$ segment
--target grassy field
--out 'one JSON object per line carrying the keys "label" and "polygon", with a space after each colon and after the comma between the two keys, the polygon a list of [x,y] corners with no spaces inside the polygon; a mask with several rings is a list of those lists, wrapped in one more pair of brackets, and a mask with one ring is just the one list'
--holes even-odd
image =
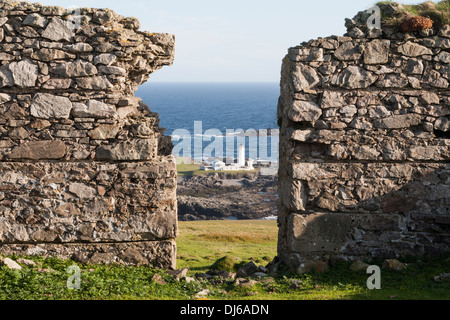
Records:
{"label": "grassy field", "polygon": [[257,263],[266,264],[272,260],[277,254],[277,225],[276,221],[268,221],[256,220],[252,221],[215,221],[179,222],[179,236],[177,240],[178,252],[177,268],[184,268],[188,267],[193,271],[206,271],[213,262],[222,257],[228,255],[232,255],[243,260],[253,260]]}
{"label": "grassy field", "polygon": [[[188,176],[203,175],[207,175],[212,173],[212,171],[205,171],[200,169],[200,165],[194,163],[190,163],[184,159],[182,158],[178,158],[177,161],[177,171],[179,176]],[[231,175],[236,174],[252,172],[258,172],[257,170],[254,170],[250,171],[227,171],[226,173]]]}
{"label": "grassy field", "polygon": [[[206,289],[210,290],[207,299],[216,300],[331,300],[347,299],[358,300],[398,300],[427,299],[450,300],[450,283],[435,282],[433,277],[449,271],[449,256],[437,258],[410,259],[403,262],[409,263],[405,271],[390,271],[382,270],[382,290],[367,290],[366,283],[368,276],[364,271],[358,272],[350,271],[348,263],[341,263],[333,266],[324,274],[311,273],[302,275],[282,274],[275,278],[259,279],[252,287],[242,287],[235,285],[233,281],[194,281],[189,283],[176,281],[164,271],[146,267],[104,266],[86,265],[77,264],[81,269],[81,290],[71,290],[67,288],[67,269],[74,262],[55,259],[30,258],[37,263],[36,267],[24,267],[20,271],[8,269],[4,266],[0,267],[0,300],[12,299],[17,300],[27,299],[40,300],[107,300],[111,299],[132,300],[187,300],[196,299],[196,293]],[[231,255],[244,262],[251,260],[258,264],[266,265],[276,254],[277,224],[273,221],[204,221],[200,222],[179,222],[180,235],[177,240],[178,248],[178,268],[190,267],[189,275],[208,270],[210,265],[222,256]],[[167,284],[159,284],[152,280],[157,273]],[[375,264],[381,265],[383,261],[379,261]]]}

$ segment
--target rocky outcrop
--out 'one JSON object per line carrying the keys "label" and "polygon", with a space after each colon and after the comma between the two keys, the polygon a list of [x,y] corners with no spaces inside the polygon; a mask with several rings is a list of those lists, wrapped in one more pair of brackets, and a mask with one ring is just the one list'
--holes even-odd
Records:
{"label": "rocky outcrop", "polygon": [[278,193],[276,176],[263,176],[258,173],[213,173],[197,176],[181,176],[178,178],[177,195],[179,220],[184,221],[237,219],[241,220],[262,219],[276,216]]}
{"label": "rocky outcrop", "polygon": [[139,251],[139,264],[149,264],[161,267],[174,267],[176,254],[175,240],[177,229],[176,170],[170,137],[165,137],[157,115],[134,94],[139,85],[145,82],[151,73],[166,65],[171,65],[174,57],[174,36],[140,31],[136,18],[125,18],[107,9],[82,8],[74,12],[57,7],[13,1],[1,1],[0,6],[0,150],[0,253],[54,255],[66,258],[78,257],[80,261],[133,264],[132,252]]}
{"label": "rocky outcrop", "polygon": [[347,19],[348,34],[313,40],[291,49],[283,61],[280,98],[278,112],[281,125],[279,187],[280,191],[279,212],[280,232],[278,250],[280,259],[289,266],[298,267],[306,260],[328,260],[337,258],[351,260],[394,257],[448,252],[450,240],[450,186],[449,182],[450,136],[450,50],[450,27],[446,25],[438,30],[428,30],[406,34],[395,31],[391,28],[379,29],[362,28],[370,15],[360,13],[353,19]]}

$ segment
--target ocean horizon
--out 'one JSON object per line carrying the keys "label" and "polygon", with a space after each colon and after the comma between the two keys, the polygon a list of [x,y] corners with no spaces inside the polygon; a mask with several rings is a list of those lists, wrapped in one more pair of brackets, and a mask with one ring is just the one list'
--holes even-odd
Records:
{"label": "ocean horizon", "polygon": [[[194,145],[201,145],[204,150],[220,139],[223,139],[223,158],[230,156],[237,158],[239,144],[243,144],[244,139],[238,140],[242,132],[253,133],[251,137],[245,137],[246,154],[247,158],[276,161],[278,157],[278,136],[268,137],[259,137],[252,132],[266,131],[270,134],[273,129],[278,129],[277,118],[277,108],[280,91],[279,83],[256,82],[215,82],[211,83],[195,82],[149,82],[140,87],[135,95],[148,104],[151,110],[159,114],[161,127],[166,128],[166,135],[172,136],[176,152],[178,142],[184,138],[190,138],[192,147],[191,154],[185,154],[181,156],[199,160],[199,152],[194,152]],[[230,140],[224,138],[229,133],[237,137],[232,150],[230,152]],[[222,154],[212,154],[216,157],[222,158]]]}

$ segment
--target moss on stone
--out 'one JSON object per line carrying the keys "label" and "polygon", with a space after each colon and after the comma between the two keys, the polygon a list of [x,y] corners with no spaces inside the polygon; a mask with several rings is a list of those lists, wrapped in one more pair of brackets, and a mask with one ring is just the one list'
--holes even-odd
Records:
{"label": "moss on stone", "polygon": [[228,255],[219,259],[210,266],[211,270],[227,271],[229,272],[236,271],[240,265],[241,260],[239,258],[232,256]]}

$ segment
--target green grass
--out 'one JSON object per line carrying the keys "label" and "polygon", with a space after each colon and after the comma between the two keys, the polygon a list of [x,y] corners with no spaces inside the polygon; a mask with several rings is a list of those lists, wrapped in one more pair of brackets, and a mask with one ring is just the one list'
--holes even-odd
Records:
{"label": "green grass", "polygon": [[180,234],[177,240],[178,252],[177,267],[182,268],[189,267],[191,270],[200,271],[208,270],[209,266],[221,257],[228,255],[233,255],[243,260],[248,260],[252,259],[259,263],[266,264],[276,256],[277,252],[277,225],[276,221],[264,221],[256,220],[254,221],[215,221],[181,222],[179,224]]}
{"label": "green grass", "polygon": [[194,164],[188,164],[182,163],[177,165],[177,169],[178,175],[182,176],[186,176],[199,175],[206,174],[210,172],[200,170],[200,165]]}
{"label": "green grass", "polygon": [[[205,289],[211,290],[208,299],[219,300],[331,300],[345,299],[360,300],[404,300],[427,299],[450,300],[450,284],[434,282],[433,277],[445,272],[449,272],[449,255],[437,258],[406,259],[407,269],[399,272],[382,270],[382,289],[370,291],[366,287],[367,275],[364,271],[354,272],[349,270],[349,265],[343,262],[334,265],[324,274],[311,273],[302,275],[281,274],[276,278],[268,278],[249,288],[238,287],[231,281],[225,281],[221,283],[176,281],[164,271],[146,267],[104,266],[76,264],[81,268],[81,290],[69,290],[65,284],[69,275],[65,271],[74,262],[55,259],[30,258],[38,263],[38,268],[55,270],[51,272],[40,272],[37,268],[25,267],[20,271],[14,271],[0,266],[0,300],[10,299],[19,300],[121,300],[186,300],[195,299],[195,294]],[[238,261],[252,261],[265,265],[276,253],[277,224],[273,221],[204,221],[200,222],[180,222],[180,235],[177,240],[178,248],[178,267],[190,267],[190,275],[207,270],[218,258],[229,255],[239,258]],[[163,285],[152,282],[152,278],[156,273],[161,274],[167,284]],[[301,285],[295,289],[291,287],[292,281],[297,281]],[[374,264],[381,265],[383,261],[375,261]]]}
{"label": "green grass", "polygon": [[[203,175],[207,175],[213,173],[215,172],[213,171],[205,171],[200,169],[200,165],[192,163],[186,163],[182,161],[179,161],[177,165],[177,171],[179,176],[190,176]],[[254,171],[235,171],[217,172],[220,174],[227,174],[233,175],[237,174],[253,172],[257,172],[257,170],[252,170]]]}

